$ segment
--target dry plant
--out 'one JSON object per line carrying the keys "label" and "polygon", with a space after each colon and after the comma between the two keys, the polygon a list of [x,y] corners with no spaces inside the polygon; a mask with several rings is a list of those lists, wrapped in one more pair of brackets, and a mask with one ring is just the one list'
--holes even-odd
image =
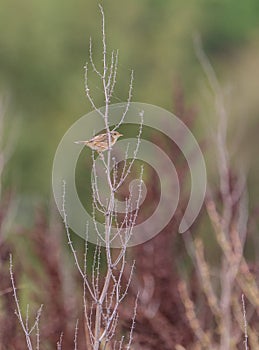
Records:
{"label": "dry plant", "polygon": [[[27,305],[25,321],[22,316],[21,309],[16,291],[15,280],[14,281],[13,269],[12,256],[10,253],[10,274],[13,292],[14,297],[16,305],[16,308],[15,313],[19,321],[25,336],[27,348],[30,350],[34,349],[39,350],[40,346],[40,340],[39,323],[42,309],[43,305],[41,305],[37,312],[35,319],[35,320],[32,326],[29,326],[29,305]],[[33,343],[32,336],[33,332],[35,332],[35,348]]]}
{"label": "dry plant", "polygon": [[[178,269],[178,265],[185,255],[184,246],[182,242],[182,237],[178,232],[178,228],[187,205],[188,201],[188,196],[183,194],[180,199],[176,212],[169,224],[155,237],[148,241],[131,249],[130,252],[136,261],[136,273],[134,274],[127,298],[127,305],[134,305],[135,296],[139,293],[138,310],[136,319],[135,334],[132,349],[153,350],[161,349],[166,350],[175,349],[175,346],[180,343],[185,346],[191,343],[193,338],[192,332],[185,322],[184,309],[181,303],[178,291],[176,287],[179,281]],[[185,186],[188,176],[188,166],[180,149],[176,146],[174,142],[166,138],[158,132],[154,132],[149,136],[154,144],[155,144],[165,152],[174,164],[177,170],[181,193],[184,193]],[[177,84],[177,88],[174,92],[173,97],[174,113],[191,129],[196,116],[195,110],[186,106],[184,94],[180,84]],[[148,178],[145,178],[145,183],[148,190],[145,199],[146,203],[151,203],[155,207],[159,201],[160,195],[159,187],[155,176],[155,172],[151,172]],[[122,331],[126,331],[129,326],[131,319],[130,308],[121,306],[121,314],[124,321]],[[145,219],[145,212],[140,211],[139,216],[140,221]],[[125,278],[127,281],[129,271],[125,270]]]}
{"label": "dry plant", "polygon": [[[126,285],[122,284],[123,274],[127,264],[126,257],[127,246],[132,236],[139,210],[142,190],[141,184],[143,169],[141,169],[137,200],[131,193],[126,200],[124,218],[119,220],[116,202],[116,194],[129,175],[137,156],[141,135],[144,115],[140,115],[140,125],[133,157],[127,162],[127,150],[121,172],[119,172],[118,165],[111,151],[111,131],[119,128],[123,122],[130,106],[133,84],[133,71],[130,78],[128,98],[124,111],[119,122],[111,130],[110,119],[110,106],[116,83],[118,64],[118,51],[112,51],[110,56],[107,49],[105,27],[105,18],[103,8],[99,5],[102,18],[102,54],[103,64],[99,71],[93,60],[92,43],[90,39],[90,66],[101,82],[104,96],[104,109],[99,109],[96,105],[89,86],[89,64],[85,65],[85,89],[86,95],[94,110],[102,117],[107,135],[108,149],[105,154],[99,154],[100,160],[96,159],[93,152],[92,157],[93,164],[92,191],[92,198],[93,220],[95,229],[98,240],[91,263],[91,274],[87,272],[87,265],[90,264],[88,252],[88,232],[86,228],[85,245],[85,252],[82,267],[80,263],[71,236],[67,218],[66,197],[66,182],[63,183],[63,217],[69,246],[72,252],[76,267],[83,281],[84,328],[85,334],[85,348],[91,350],[130,349],[133,338],[133,332],[137,308],[137,296],[132,310],[132,323],[127,335],[118,335],[117,331],[119,320],[119,307],[127,294],[132,277],[134,266],[134,262],[130,268],[130,273]],[[10,259],[10,273],[14,298],[16,305],[16,313],[26,339],[27,349],[40,349],[40,331],[39,324],[42,307],[39,308],[32,326],[29,326],[29,316],[28,307],[25,317],[23,317],[17,293],[13,270],[12,256]],[[109,191],[105,204],[101,200],[97,180],[96,161],[101,161]],[[74,334],[74,350],[78,349],[78,342],[79,322],[76,322]],[[104,232],[99,231],[96,215],[104,217]],[[57,342],[57,349],[63,349],[63,333],[61,333],[60,338]],[[120,248],[114,252],[112,246],[114,241],[119,242]]]}
{"label": "dry plant", "polygon": [[[208,232],[206,236],[213,235],[218,243],[216,248],[219,252],[220,267],[217,271],[207,256],[203,241],[199,238],[193,239],[190,231],[181,236],[177,234],[177,222],[181,219],[186,203],[182,197],[173,221],[158,236],[147,242],[131,249],[136,261],[137,272],[134,276],[129,289],[128,304],[133,305],[132,301],[138,290],[139,294],[138,313],[136,319],[135,336],[132,348],[146,350],[157,349],[170,350],[215,349],[219,350],[232,349],[258,349],[258,287],[256,283],[256,278],[244,256],[243,252],[248,232],[248,209],[245,176],[242,172],[235,174],[231,166],[226,145],[227,118],[224,106],[222,93],[212,67],[199,46],[198,47],[200,60],[212,83],[216,98],[216,105],[220,120],[217,138],[218,164],[221,186],[219,198],[213,198],[211,189],[209,187],[203,212],[208,214],[213,230]],[[181,273],[177,269],[185,259],[186,252],[179,242],[182,238],[195,268],[193,273],[188,272],[189,282],[185,282]],[[178,94],[175,105],[177,114],[191,127],[194,113],[184,108],[182,93]],[[152,180],[148,185],[148,201],[154,203],[159,195]],[[183,185],[188,169],[182,161],[177,168],[181,186]],[[176,149],[172,145],[166,150],[175,163],[179,156]],[[128,310],[122,307],[122,312],[127,328],[130,317]],[[198,236],[197,224],[192,229],[193,237]],[[155,140],[159,147],[163,146],[163,140]],[[204,214],[199,217],[204,219]]]}
{"label": "dry plant", "polygon": [[248,231],[248,209],[245,174],[241,171],[234,173],[231,168],[231,162],[227,147],[227,114],[224,103],[224,97],[215,73],[209,61],[202,48],[200,40],[197,36],[195,40],[195,45],[197,56],[204,70],[215,98],[215,108],[219,122],[217,133],[215,138],[217,155],[217,166],[219,177],[219,186],[220,200],[216,199],[209,187],[207,193],[205,204],[215,238],[220,249],[220,267],[218,271],[214,271],[205,254],[203,241],[199,238],[192,239],[190,234],[185,234],[185,240],[199,278],[199,286],[205,298],[206,311],[197,311],[197,301],[192,297],[184,280],[179,283],[178,287],[181,298],[185,308],[186,317],[191,328],[197,339],[188,349],[217,349],[221,350],[234,349],[249,349],[259,349],[257,328],[258,330],[259,302],[259,289],[254,274],[250,272],[249,265],[244,256],[244,248]]}
{"label": "dry plant", "polygon": [[[84,309],[87,346],[95,350],[104,349],[124,349],[124,336],[116,341],[115,336],[119,318],[118,310],[126,295],[132,278],[134,263],[130,269],[130,273],[126,287],[122,289],[122,279],[126,264],[126,250],[134,228],[139,210],[141,195],[141,184],[139,188],[136,209],[133,211],[133,200],[131,194],[126,200],[126,208],[124,218],[119,223],[115,196],[118,191],[125,181],[131,170],[139,148],[143,121],[140,125],[134,156],[129,163],[125,160],[122,172],[119,174],[116,161],[111,152],[111,127],[109,117],[110,112],[109,108],[116,83],[118,63],[118,51],[112,51],[110,57],[108,57],[105,28],[105,18],[103,8],[99,5],[102,17],[102,33],[103,63],[102,70],[98,69],[94,62],[92,52],[92,43],[90,39],[90,65],[101,82],[104,95],[104,108],[102,112],[96,105],[89,86],[88,72],[89,68],[87,63],[85,67],[85,89],[86,95],[94,110],[102,117],[108,141],[108,149],[104,156],[102,152],[100,156],[109,190],[106,203],[102,203],[97,182],[96,159],[92,155],[93,166],[92,189],[92,204],[94,225],[99,242],[96,246],[92,266],[92,276],[87,276],[87,251],[88,231],[85,238],[86,244],[84,262],[84,268],[80,266],[71,238],[67,221],[67,217],[65,204],[66,186],[64,182],[63,201],[63,215],[69,244],[74,256],[77,268],[84,282]],[[132,96],[133,76],[132,71],[129,87],[127,104],[119,122],[112,130],[117,130],[123,122],[128,110]],[[132,323],[125,349],[130,349],[133,337],[134,320],[136,315],[137,299],[132,312]],[[103,215],[104,221],[104,232],[100,232],[97,224],[96,213]],[[112,244],[115,240],[120,242],[121,247],[114,255],[112,251]],[[101,260],[104,255],[106,272],[101,279]],[[140,182],[143,177],[140,173]],[[115,233],[111,230],[115,227]]]}
{"label": "dry plant", "polygon": [[[49,279],[48,289],[51,314],[50,320],[54,320],[56,316],[60,316],[54,332],[51,324],[47,325],[48,330],[40,329],[39,324],[41,313],[41,306],[30,326],[28,307],[24,318],[22,313],[16,287],[19,276],[13,270],[12,258],[10,258],[10,273],[17,315],[28,349],[40,349],[43,339],[52,337],[51,347],[58,332],[55,346],[59,350],[84,348],[88,350],[135,349],[187,350],[204,349],[226,350],[231,349],[259,349],[258,337],[259,291],[255,276],[244,256],[244,249],[248,232],[248,209],[245,173],[233,172],[226,144],[227,132],[227,115],[224,104],[224,97],[213,68],[201,48],[200,42],[196,42],[197,55],[206,74],[215,97],[215,105],[219,123],[216,136],[217,160],[220,187],[218,198],[213,190],[208,188],[205,207],[219,250],[220,266],[217,272],[212,266],[204,248],[204,242],[199,238],[193,239],[189,231],[181,236],[177,235],[177,228],[186,204],[183,198],[173,220],[157,237],[131,250],[136,259],[137,274],[133,274],[134,264],[130,265],[126,260],[126,249],[138,216],[142,189],[139,187],[137,205],[132,212],[133,202],[131,195],[127,198],[125,215],[121,217],[117,212],[116,193],[127,181],[137,155],[142,128],[141,123],[133,159],[129,162],[125,161],[120,172],[111,151],[111,131],[118,129],[123,122],[131,101],[133,81],[133,73],[130,80],[128,101],[120,122],[113,127],[109,122],[109,107],[116,83],[118,64],[118,52],[114,51],[108,56],[105,31],[104,12],[100,5],[102,20],[102,33],[103,65],[100,71],[93,61],[92,44],[90,39],[90,62],[85,68],[85,93],[93,108],[102,118],[109,146],[108,151],[97,159],[92,155],[93,172],[92,183],[92,194],[93,218],[99,243],[95,248],[92,262],[90,258],[88,240],[88,227],[86,227],[85,250],[82,267],[70,232],[67,219],[66,196],[66,182],[63,183],[63,216],[68,241],[83,288],[83,316],[76,322],[72,333],[67,327],[68,319],[75,316],[72,311],[75,304],[62,295],[62,278],[58,266],[58,245],[49,242],[46,233],[48,229],[42,227],[36,232],[35,249],[45,265]],[[188,284],[178,273],[176,260],[180,260],[185,253],[179,249],[179,241],[183,238],[196,272]],[[96,105],[89,86],[89,67],[97,74],[102,84],[105,106],[101,111]],[[109,191],[106,202],[102,203],[97,181],[97,161],[101,161]],[[194,113],[185,111],[180,93],[176,113],[180,116],[188,114],[191,124]],[[159,195],[153,183],[148,184],[148,200],[154,202]],[[186,165],[180,162],[182,166],[179,170],[179,179],[182,186],[188,170]],[[179,152],[170,143],[171,159],[175,160]],[[104,217],[103,233],[99,229],[96,217]],[[121,248],[115,251],[111,248],[114,239],[119,240]],[[18,348],[18,343],[5,342],[13,349]],[[11,330],[9,326],[6,338],[11,339]],[[10,297],[7,301],[10,310]],[[82,318],[84,327],[80,327]],[[59,305],[55,304],[58,297]],[[2,261],[1,244],[0,255]],[[68,334],[72,339],[68,340]]]}

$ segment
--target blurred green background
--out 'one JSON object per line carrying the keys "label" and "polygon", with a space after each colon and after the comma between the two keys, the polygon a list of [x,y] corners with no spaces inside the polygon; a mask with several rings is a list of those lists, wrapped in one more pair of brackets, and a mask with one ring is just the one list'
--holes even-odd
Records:
{"label": "blurred green background", "polygon": [[[258,144],[257,130],[259,117],[259,102],[258,95],[259,87],[258,70],[259,48],[259,0],[200,0],[190,1],[148,0],[138,1],[108,0],[103,4],[106,16],[107,34],[109,49],[118,48],[120,55],[118,81],[114,102],[124,101],[127,96],[130,68],[135,72],[133,101],[146,102],[174,111],[172,94],[179,83],[185,92],[186,102],[198,110],[197,135],[206,139],[210,137],[210,127],[214,125],[213,99],[193,49],[193,35],[198,31],[201,35],[204,48],[216,70],[226,92],[228,110],[230,117],[230,133],[231,139],[238,136],[238,142],[232,151],[246,161],[246,166],[256,170],[258,166],[256,151]],[[35,198],[48,201],[51,195],[51,167],[56,148],[61,138],[69,126],[81,116],[92,110],[84,94],[84,74],[83,67],[88,58],[89,37],[92,36],[94,57],[100,63],[101,47],[100,27],[101,19],[97,1],[92,0],[71,2],[58,0],[54,1],[1,1],[0,20],[0,94],[4,99],[7,109],[5,139],[13,135],[14,152],[4,173],[3,180],[5,188],[13,188],[24,198]],[[103,105],[101,91],[95,77],[91,75],[92,92],[95,96],[98,106]],[[251,171],[250,180],[252,184],[256,184],[256,171]]]}

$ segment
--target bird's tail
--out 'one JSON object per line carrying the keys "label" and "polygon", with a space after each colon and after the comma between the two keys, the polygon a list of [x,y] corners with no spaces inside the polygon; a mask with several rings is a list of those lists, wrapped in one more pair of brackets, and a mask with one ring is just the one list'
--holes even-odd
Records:
{"label": "bird's tail", "polygon": [[86,144],[88,142],[86,141],[76,141],[73,143],[78,144]]}

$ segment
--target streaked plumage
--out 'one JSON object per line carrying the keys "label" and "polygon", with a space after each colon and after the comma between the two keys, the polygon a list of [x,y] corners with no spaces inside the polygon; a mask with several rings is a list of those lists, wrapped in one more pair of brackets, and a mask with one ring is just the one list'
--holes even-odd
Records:
{"label": "streaked plumage", "polygon": [[[98,135],[97,135],[91,139],[86,141],[75,141],[76,144],[83,144],[100,153],[106,151],[108,148],[108,134],[106,133]],[[111,131],[110,134],[110,145],[113,146],[119,137],[123,135],[116,131]]]}

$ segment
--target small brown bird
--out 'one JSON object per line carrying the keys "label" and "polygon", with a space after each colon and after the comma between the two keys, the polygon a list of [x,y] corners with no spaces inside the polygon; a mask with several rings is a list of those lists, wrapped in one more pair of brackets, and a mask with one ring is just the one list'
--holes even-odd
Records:
{"label": "small brown bird", "polygon": [[[89,147],[93,150],[98,151],[96,152],[101,153],[107,150],[108,150],[108,134],[106,133],[102,134],[100,134],[87,141],[75,141],[76,144],[83,144]],[[116,131],[111,131],[110,134],[110,146],[113,146],[117,140],[120,136],[122,136],[124,135]]]}

